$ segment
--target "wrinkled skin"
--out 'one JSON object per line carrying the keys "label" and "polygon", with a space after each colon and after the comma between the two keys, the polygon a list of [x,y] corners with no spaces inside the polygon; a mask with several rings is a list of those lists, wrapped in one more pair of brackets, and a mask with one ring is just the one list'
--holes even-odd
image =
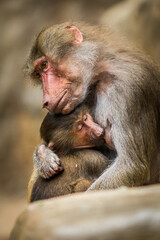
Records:
{"label": "wrinkled skin", "polygon": [[[43,57],[35,61],[34,66],[35,64],[35,70],[33,74],[33,75],[41,81],[43,86],[43,107],[47,109],[50,113],[57,113],[55,114],[61,113],[66,114],[70,112],[74,109],[75,105],[77,105],[81,102],[81,98],[83,99],[84,91],[82,82],[78,80],[78,69],[76,73],[72,74],[72,68],[70,69],[66,64],[62,64],[57,66],[53,66],[49,60],[45,57]],[[72,88],[70,87],[71,85],[72,83]],[[75,80],[74,78],[76,78],[76,82]],[[75,75],[76,77],[73,76]],[[81,97],[80,99],[78,98]]]}
{"label": "wrinkled skin", "polygon": [[[63,170],[63,168],[59,159],[57,155],[53,153],[53,151],[48,148],[45,144],[41,144],[36,150],[34,153],[34,159],[36,163],[37,169],[40,176],[46,179],[50,178],[51,176],[55,175],[59,172]],[[38,155],[39,163],[36,160]]]}
{"label": "wrinkled skin", "polygon": [[117,152],[117,156],[111,166],[105,170],[103,174],[91,185],[90,190],[116,188],[123,185],[131,187],[146,184],[158,182],[159,165],[159,135],[160,105],[159,97],[160,95],[160,75],[158,67],[141,52],[125,44],[114,38],[108,29],[100,27],[86,25],[82,23],[63,23],[46,29],[40,33],[31,51],[30,57],[27,63],[26,72],[28,72],[32,78],[37,79],[42,83],[43,91],[43,106],[50,112],[56,114],[60,113],[65,114],[70,114],[81,102],[87,102],[94,116],[94,120],[103,128],[107,128],[107,119],[112,118],[112,123],[111,134],[114,145]]}

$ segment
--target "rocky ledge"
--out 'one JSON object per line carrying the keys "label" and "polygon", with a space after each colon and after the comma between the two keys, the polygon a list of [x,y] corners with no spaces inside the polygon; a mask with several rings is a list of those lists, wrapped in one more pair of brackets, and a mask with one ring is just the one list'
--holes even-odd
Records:
{"label": "rocky ledge", "polygon": [[116,190],[101,191],[84,193],[65,196],[43,201],[38,201],[29,205],[25,211],[20,215],[10,236],[10,240],[52,240],[50,239],[59,240],[105,240],[117,240],[121,239],[126,240],[160,240],[160,185],[154,185],[152,186],[147,186],[128,189],[124,187]]}

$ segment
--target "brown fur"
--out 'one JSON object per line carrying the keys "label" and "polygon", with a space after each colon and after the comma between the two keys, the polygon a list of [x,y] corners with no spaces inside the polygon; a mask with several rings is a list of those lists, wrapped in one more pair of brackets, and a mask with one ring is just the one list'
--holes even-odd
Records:
{"label": "brown fur", "polygon": [[[34,61],[42,56],[46,56],[48,60],[54,67],[64,65],[66,76],[63,78],[70,82],[70,86],[66,85],[66,81],[54,89],[50,97],[52,99],[67,88],[67,94],[64,101],[65,105],[62,109],[52,109],[57,113],[61,112],[65,114],[70,112],[84,101],[89,103],[89,106],[94,115],[96,122],[105,129],[109,115],[112,119],[112,127],[111,132],[114,144],[117,151],[117,156],[111,166],[91,185],[90,190],[116,188],[123,185],[132,187],[157,182],[159,177],[159,168],[160,164],[159,153],[160,141],[159,136],[160,108],[160,73],[158,67],[140,51],[129,46],[125,43],[121,43],[120,38],[116,39],[106,27],[92,26],[82,23],[64,23],[46,29],[40,33],[33,47],[27,64],[26,71],[32,76],[34,69]],[[83,41],[79,44],[75,44],[76,35],[74,29],[67,26],[76,26],[83,37]],[[74,74],[78,77],[69,76],[68,73]],[[78,97],[75,93],[78,88]],[[156,172],[152,169],[158,169]],[[55,102],[54,98],[53,107]]]}
{"label": "brown fur", "polygon": [[[77,151],[71,154],[66,155],[61,157],[61,161],[64,167],[64,171],[57,175],[56,175],[49,179],[44,179],[38,175],[35,179],[31,178],[32,183],[29,184],[28,201],[31,202],[38,200],[59,196],[72,193],[86,191],[93,181],[99,177],[103,171],[103,169],[107,167],[109,163],[108,159],[102,154],[95,150],[85,150]],[[36,171],[34,170],[34,176]]]}
{"label": "brown fur", "polygon": [[[84,124],[83,129],[84,133],[88,130],[85,126],[85,122],[86,124],[88,119],[87,119],[83,120],[84,115],[88,114],[88,118],[89,118],[88,108],[84,105],[82,105],[69,115],[61,115],[57,116],[55,115],[47,114],[42,123],[40,130],[41,136],[47,146],[52,140],[54,144],[52,148],[57,152],[61,159],[61,164],[63,165],[64,171],[56,175],[50,160],[45,162],[45,159],[35,158],[35,165],[28,187],[28,201],[34,201],[58,196],[76,192],[81,192],[87,190],[94,180],[99,177],[105,167],[106,168],[109,164],[110,160],[97,150],[75,150],[74,147],[77,140],[81,131],[77,131],[77,124],[82,123]],[[93,139],[95,146],[104,145],[103,135],[96,138],[98,139]],[[92,143],[92,137],[91,133],[93,129],[89,128],[88,143]],[[45,167],[48,163],[50,168]],[[94,127],[97,127],[96,123]],[[51,149],[49,153],[52,153]],[[48,173],[48,168],[50,170]],[[51,179],[44,179],[49,178]]]}

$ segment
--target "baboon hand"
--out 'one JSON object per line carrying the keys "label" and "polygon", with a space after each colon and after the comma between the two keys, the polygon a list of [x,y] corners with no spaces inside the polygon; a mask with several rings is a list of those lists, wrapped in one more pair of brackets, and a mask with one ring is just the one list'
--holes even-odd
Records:
{"label": "baboon hand", "polygon": [[40,144],[36,149],[34,153],[34,162],[38,172],[40,176],[46,179],[47,179],[53,176],[63,170],[63,168],[60,161],[59,157],[50,149],[44,144]]}

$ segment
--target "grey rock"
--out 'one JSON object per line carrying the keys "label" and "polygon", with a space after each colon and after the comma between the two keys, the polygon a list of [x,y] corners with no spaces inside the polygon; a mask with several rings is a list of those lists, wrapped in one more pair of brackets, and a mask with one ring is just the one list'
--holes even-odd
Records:
{"label": "grey rock", "polygon": [[38,201],[29,205],[27,209],[22,214],[18,219],[9,239],[11,240],[28,240],[32,239],[43,240],[41,239],[50,240],[52,239],[57,240],[105,240],[117,240],[121,239],[126,240],[160,240],[160,185],[155,185],[153,186],[149,186],[133,188],[128,189],[124,187],[116,190],[112,190],[70,195],[43,201]]}

